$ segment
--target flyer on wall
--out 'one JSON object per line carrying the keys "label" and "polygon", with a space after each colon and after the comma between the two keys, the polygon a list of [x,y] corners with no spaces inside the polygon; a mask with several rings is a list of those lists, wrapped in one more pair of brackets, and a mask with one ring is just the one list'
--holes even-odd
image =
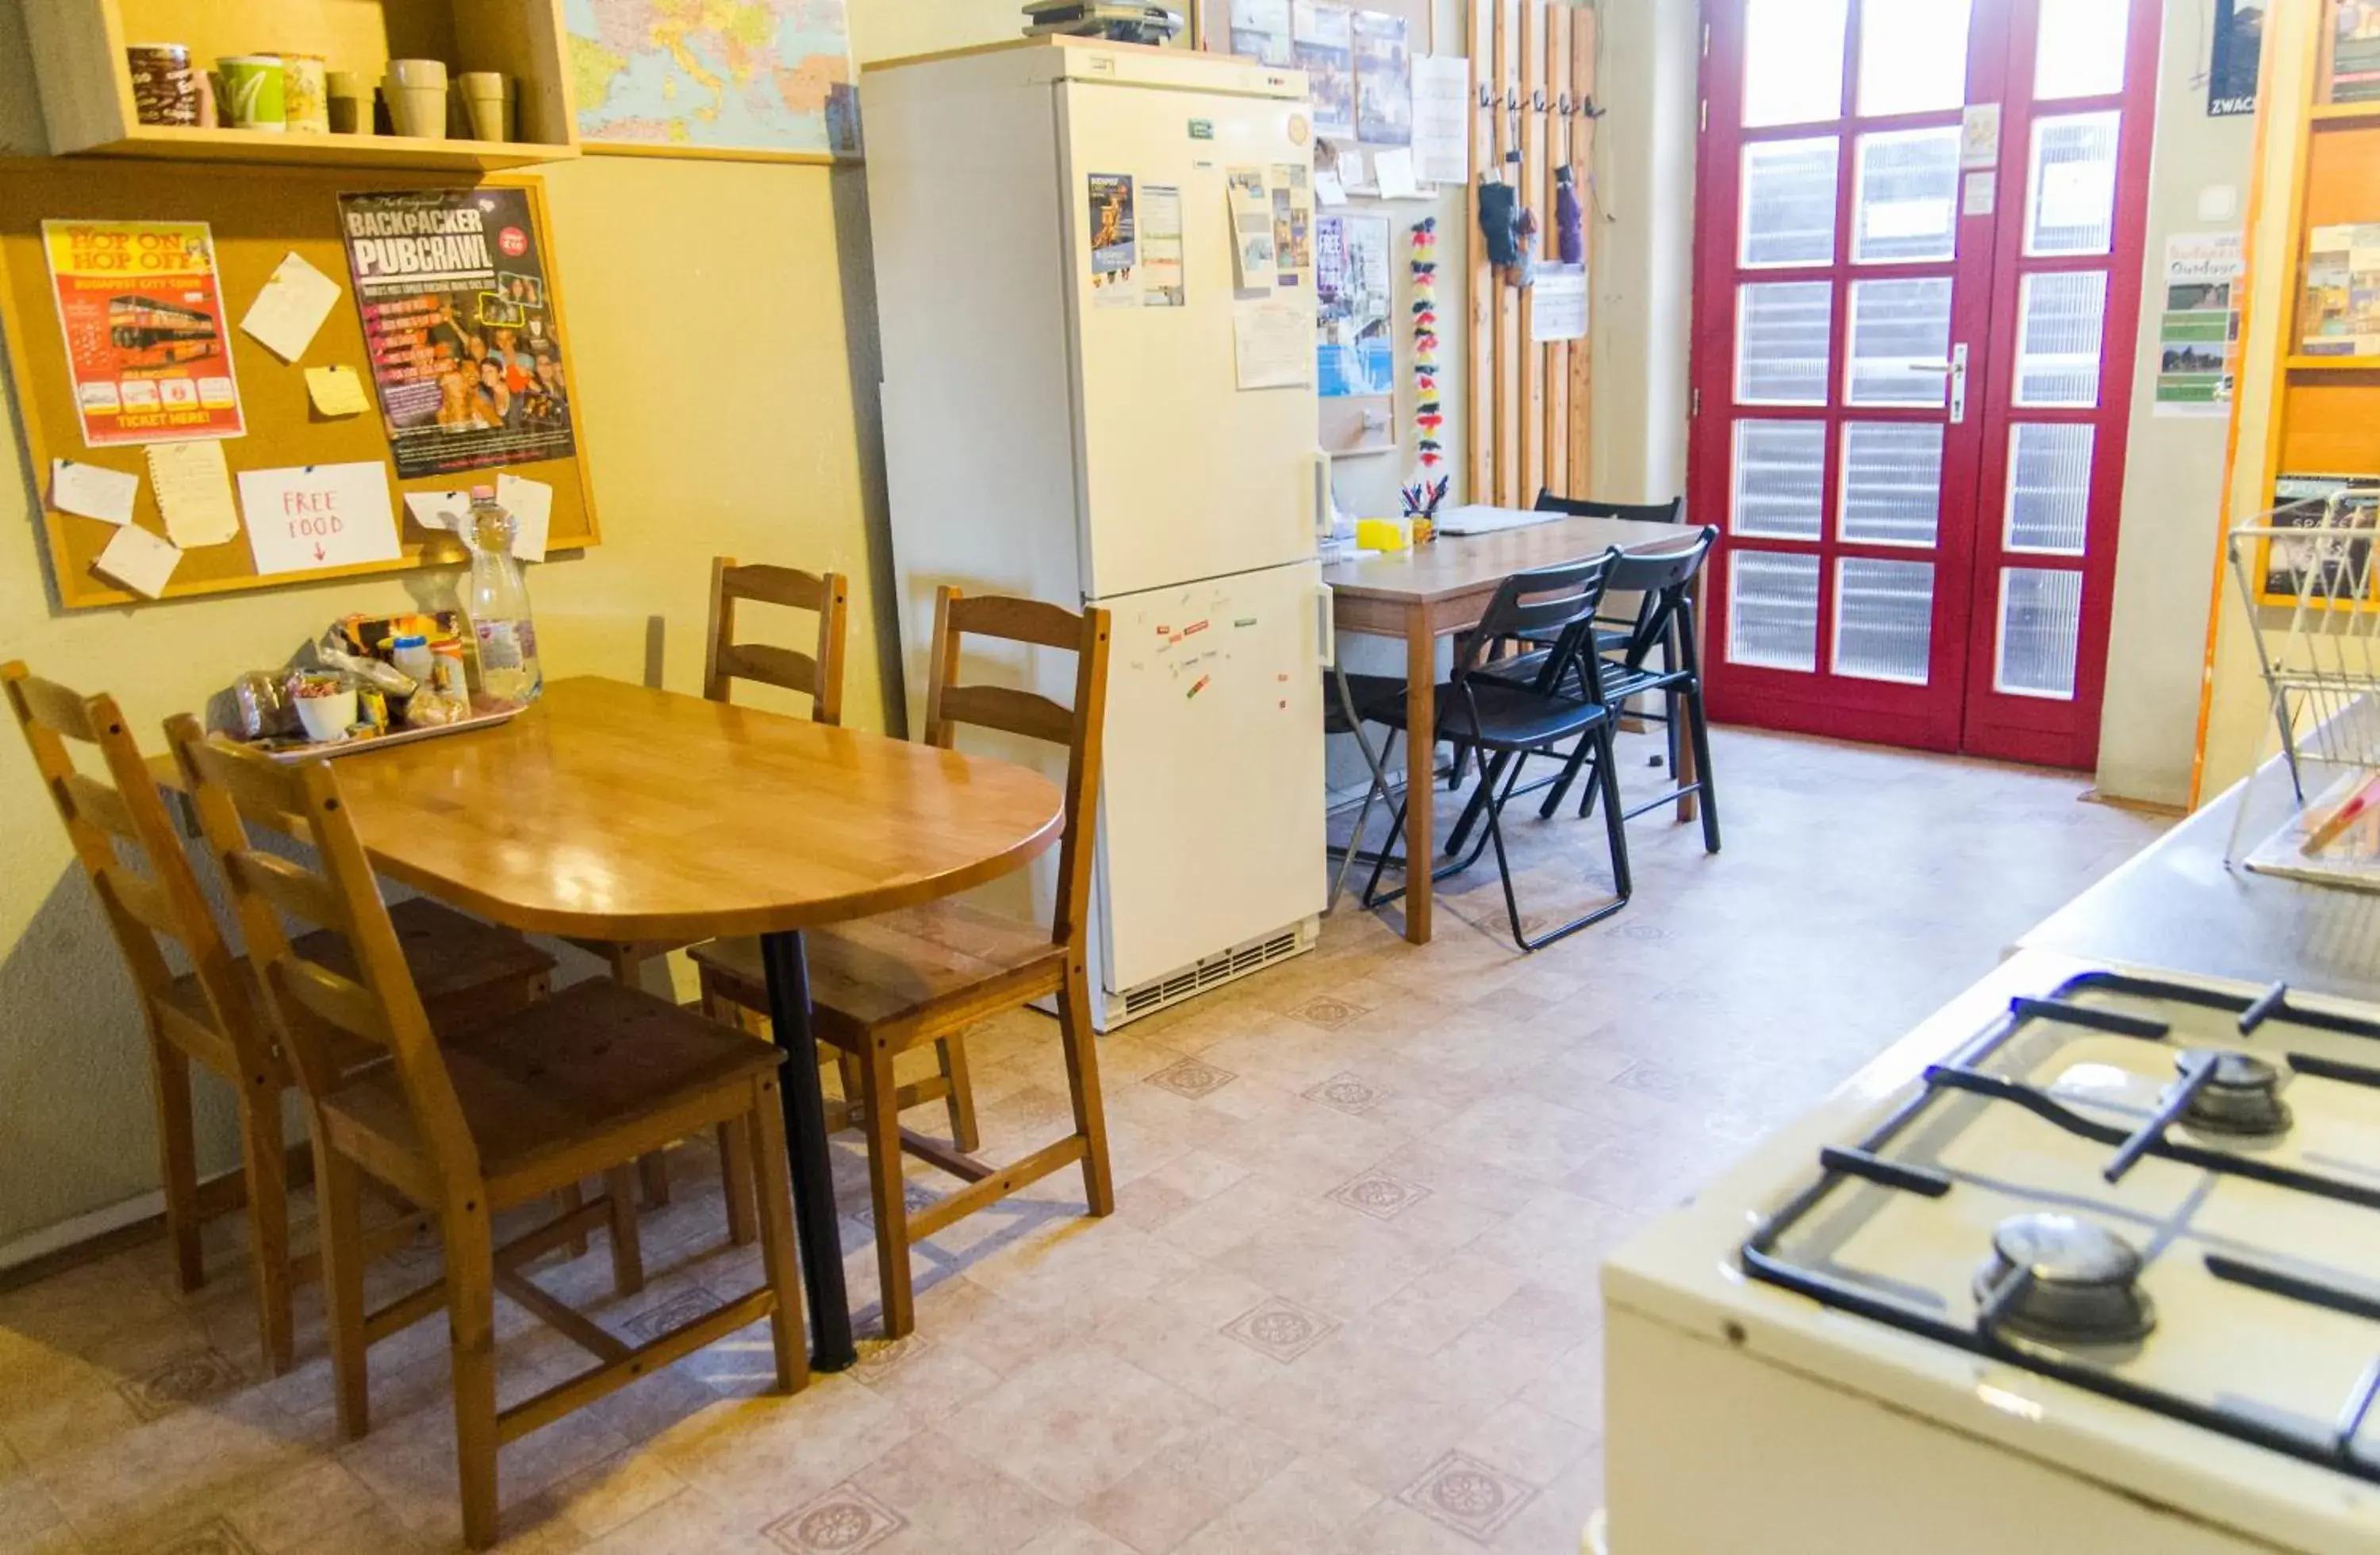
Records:
{"label": "flyer on wall", "polygon": [[340,196],[342,229],[386,432],[401,480],[570,456],[577,451],[562,342],[528,193],[517,188],[489,188]]}
{"label": "flyer on wall", "polygon": [[1096,307],[1134,307],[1139,305],[1138,281],[1135,273],[1138,261],[1134,182],[1130,176],[1093,173],[1087,177],[1092,284]]}
{"label": "flyer on wall", "polygon": [[42,237],[83,439],[91,446],[237,437],[245,431],[211,232],[206,223],[44,220]]}
{"label": "flyer on wall", "polygon": [[2236,370],[2239,318],[2234,289],[2246,271],[2240,233],[2171,234],[2167,245],[2164,302],[2160,314],[2157,371],[2154,394],[2154,414],[2159,417],[2221,417],[2228,414]]}

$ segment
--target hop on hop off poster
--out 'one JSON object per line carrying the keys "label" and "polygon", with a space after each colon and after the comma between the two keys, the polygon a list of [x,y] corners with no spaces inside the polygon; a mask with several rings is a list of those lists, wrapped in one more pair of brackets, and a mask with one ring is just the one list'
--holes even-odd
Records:
{"label": "hop on hop off poster", "polygon": [[341,196],[342,227],[370,367],[400,480],[571,456],[577,451],[564,354],[539,233],[525,189],[484,188]]}
{"label": "hop on hop off poster", "polygon": [[245,433],[210,228],[204,223],[45,220],[43,240],[84,441],[90,446],[228,438]]}

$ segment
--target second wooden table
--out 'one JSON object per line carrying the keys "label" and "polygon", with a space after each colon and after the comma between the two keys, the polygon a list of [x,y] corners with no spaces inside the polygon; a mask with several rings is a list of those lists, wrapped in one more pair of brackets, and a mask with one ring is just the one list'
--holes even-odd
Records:
{"label": "second wooden table", "polygon": [[1429,801],[1435,772],[1434,711],[1436,639],[1476,625],[1498,587],[1514,573],[1581,561],[1616,546],[1627,552],[1679,544],[1693,533],[1677,526],[1620,519],[1564,518],[1481,536],[1443,538],[1411,550],[1340,563],[1323,568],[1323,581],[1334,590],[1335,624],[1340,630],[1403,638],[1406,646],[1407,793],[1415,799],[1406,807],[1407,893],[1405,938],[1416,945],[1431,940],[1433,904],[1429,862],[1434,856],[1434,817]]}

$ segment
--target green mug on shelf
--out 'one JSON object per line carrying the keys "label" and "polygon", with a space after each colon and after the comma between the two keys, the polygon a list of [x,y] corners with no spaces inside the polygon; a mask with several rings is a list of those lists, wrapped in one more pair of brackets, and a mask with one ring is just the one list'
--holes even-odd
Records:
{"label": "green mug on shelf", "polygon": [[274,133],[286,131],[283,60],[274,54],[221,57],[216,62],[219,81],[219,106],[224,121],[232,128]]}

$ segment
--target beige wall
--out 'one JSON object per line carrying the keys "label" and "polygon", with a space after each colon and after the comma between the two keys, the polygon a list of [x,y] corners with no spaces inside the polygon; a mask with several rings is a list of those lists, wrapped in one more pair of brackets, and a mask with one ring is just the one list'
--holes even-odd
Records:
{"label": "beige wall", "polygon": [[[2247,116],[2208,117],[2204,77],[2210,47],[2195,4],[2174,0],[2167,7],[2143,295],[2097,778],[2103,794],[2173,806],[2188,803],[2208,611],[2208,571],[2218,542],[2227,422],[2224,419],[2157,419],[2152,414],[2166,241],[2170,234],[2239,231],[2245,220],[2254,120]],[[2201,196],[2228,192],[2234,208],[2228,219],[2201,218]]]}
{"label": "beige wall", "polygon": [[[850,572],[856,598],[848,706],[853,722],[881,727],[888,699],[875,605],[882,481],[873,384],[873,322],[857,173],[748,164],[592,158],[554,169],[549,179],[556,248],[566,276],[584,443],[591,456],[606,544],[530,571],[548,674],[601,674],[694,688],[699,671],[709,556],[721,552]],[[147,1074],[126,974],[13,733],[0,759],[0,1245],[154,1188]],[[145,735],[169,712],[196,707],[243,667],[275,664],[337,612],[405,604],[398,580],[294,587],[206,601],[61,615],[40,555],[37,505],[11,404],[8,429],[18,451],[0,485],[0,655],[81,686],[115,692]],[[0,145],[15,155],[44,152],[18,0],[0,0]],[[732,334],[689,329],[678,302],[689,289],[736,298]],[[212,1172],[234,1164],[233,1143],[212,1095],[202,1162]]]}

